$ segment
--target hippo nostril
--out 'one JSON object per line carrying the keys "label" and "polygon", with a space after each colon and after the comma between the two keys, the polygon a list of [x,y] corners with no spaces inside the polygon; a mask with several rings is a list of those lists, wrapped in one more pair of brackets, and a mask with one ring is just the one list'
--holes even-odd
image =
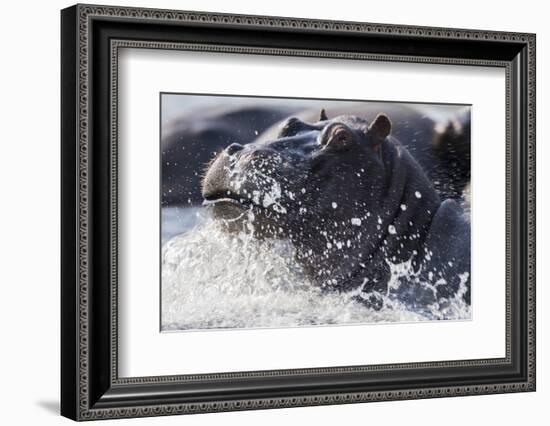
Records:
{"label": "hippo nostril", "polygon": [[226,152],[228,155],[232,155],[239,151],[243,149],[243,145],[237,143],[233,143],[226,148]]}

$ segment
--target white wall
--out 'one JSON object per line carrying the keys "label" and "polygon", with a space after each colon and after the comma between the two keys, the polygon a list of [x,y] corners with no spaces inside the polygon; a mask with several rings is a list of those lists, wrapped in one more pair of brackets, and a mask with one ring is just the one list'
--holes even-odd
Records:
{"label": "white wall", "polygon": [[[72,3],[59,0],[45,2],[13,0],[2,4],[0,83],[0,99],[2,110],[0,149],[0,164],[2,204],[0,226],[1,345],[0,350],[0,415],[3,424],[61,424],[69,421],[58,416],[59,372],[59,80],[59,10]],[[550,214],[550,203],[544,189],[550,182],[550,168],[543,163],[550,155],[545,117],[549,115],[548,77],[550,73],[550,31],[543,1],[530,0],[516,1],[503,0],[487,2],[464,0],[454,3],[427,1],[360,2],[356,0],[312,1],[281,0],[265,2],[249,0],[209,0],[113,1],[103,0],[104,4],[123,4],[137,6],[391,23],[532,32],[537,32],[538,160],[538,388],[537,393],[305,408],[150,419],[121,420],[133,424],[180,424],[185,421],[188,425],[227,424],[292,424],[306,421],[315,424],[339,424],[357,421],[372,424],[396,424],[400,421],[410,425],[462,425],[484,421],[497,425],[523,424],[527,419],[541,425],[547,417],[550,398],[550,376],[548,343],[550,339],[550,317],[546,309],[550,294],[545,285],[550,276],[546,264],[550,255],[549,225],[545,220]]]}

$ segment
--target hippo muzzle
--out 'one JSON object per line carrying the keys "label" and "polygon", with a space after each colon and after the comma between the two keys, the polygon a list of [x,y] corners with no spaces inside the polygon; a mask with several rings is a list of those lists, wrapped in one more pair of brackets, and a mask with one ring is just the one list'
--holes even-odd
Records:
{"label": "hippo muzzle", "polygon": [[245,211],[250,213],[247,218],[254,216],[256,229],[275,231],[280,236],[288,236],[288,220],[299,210],[302,203],[299,196],[303,197],[303,190],[298,196],[296,192],[298,183],[306,181],[311,169],[311,161],[319,146],[318,139],[324,125],[313,126],[292,118],[283,129],[280,137],[272,141],[251,143],[243,145],[233,143],[215,157],[207,167],[202,186],[203,204],[211,209],[216,217],[232,220],[242,216]]}

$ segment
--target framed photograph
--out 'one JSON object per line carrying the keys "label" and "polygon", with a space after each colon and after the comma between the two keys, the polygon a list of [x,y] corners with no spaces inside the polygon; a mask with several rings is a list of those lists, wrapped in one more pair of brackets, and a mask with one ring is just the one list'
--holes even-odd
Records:
{"label": "framed photograph", "polygon": [[77,5],[61,11],[62,85],[62,306],[61,413],[74,420],[133,417],[514,392],[535,391],[535,34],[531,34],[84,5]]}

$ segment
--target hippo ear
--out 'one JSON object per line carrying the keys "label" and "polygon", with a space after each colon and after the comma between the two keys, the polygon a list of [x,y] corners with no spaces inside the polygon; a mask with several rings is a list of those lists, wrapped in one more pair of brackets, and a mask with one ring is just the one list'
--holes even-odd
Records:
{"label": "hippo ear", "polygon": [[380,143],[390,134],[391,130],[391,122],[387,115],[380,113],[376,117],[369,127],[369,133],[374,136],[376,143]]}
{"label": "hippo ear", "polygon": [[328,120],[328,118],[325,110],[323,107],[320,112],[320,116],[319,121],[324,121]]}

